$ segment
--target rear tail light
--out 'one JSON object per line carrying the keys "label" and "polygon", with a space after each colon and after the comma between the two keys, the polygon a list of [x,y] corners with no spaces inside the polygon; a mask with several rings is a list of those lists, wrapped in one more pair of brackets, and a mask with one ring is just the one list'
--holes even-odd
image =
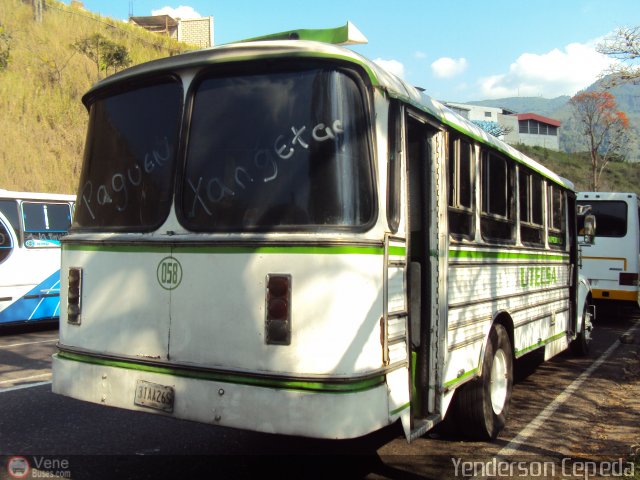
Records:
{"label": "rear tail light", "polygon": [[291,289],[292,279],[290,275],[282,274],[267,274],[266,289],[265,324],[266,344],[287,345],[291,344]]}
{"label": "rear tail light", "polygon": [[67,307],[67,323],[79,325],[81,322],[81,312],[82,270],[81,268],[71,267],[68,272],[68,291],[67,298],[68,302]]}
{"label": "rear tail light", "polygon": [[619,283],[620,285],[631,286],[638,286],[638,274],[636,273],[627,273],[621,272],[619,275]]}

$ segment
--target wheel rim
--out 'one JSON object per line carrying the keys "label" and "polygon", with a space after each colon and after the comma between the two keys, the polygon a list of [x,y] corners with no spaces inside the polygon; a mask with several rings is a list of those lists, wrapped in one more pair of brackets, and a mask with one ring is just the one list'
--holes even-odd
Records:
{"label": "wheel rim", "polygon": [[491,370],[490,387],[490,391],[492,408],[495,414],[498,415],[503,411],[507,399],[508,383],[508,365],[505,352],[500,348],[495,354]]}

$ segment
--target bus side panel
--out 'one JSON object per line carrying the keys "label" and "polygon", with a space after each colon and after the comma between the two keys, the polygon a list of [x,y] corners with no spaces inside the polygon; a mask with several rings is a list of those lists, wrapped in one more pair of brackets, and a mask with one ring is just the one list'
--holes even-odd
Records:
{"label": "bus side panel", "polygon": [[[512,251],[508,254],[524,257],[522,262],[507,264],[502,260],[502,265],[491,264],[490,260],[496,253],[473,251],[465,255],[452,250],[452,257],[471,257],[467,260],[460,258],[450,266],[448,283],[449,301],[448,357],[445,367],[444,386],[449,387],[468,379],[479,372],[482,349],[494,319],[502,312],[508,315],[514,326],[514,353],[519,357],[532,350],[565,337],[569,322],[569,265],[555,260],[546,260],[538,255]],[[487,258],[479,262],[482,257]]]}
{"label": "bus side panel", "polygon": [[32,321],[56,318],[59,314],[59,276],[60,252],[59,248],[31,249],[20,247],[14,242],[15,247],[11,255],[0,266],[0,323]]}
{"label": "bus side panel", "polygon": [[[8,306],[0,311],[0,323],[8,323],[18,321],[32,321],[52,319],[58,319],[60,308],[59,288],[60,282],[60,273],[58,269],[55,272],[38,285],[20,297],[18,292],[18,297],[13,299],[13,303],[7,301]],[[15,295],[19,288],[0,288],[0,298],[11,298],[11,289]]]}

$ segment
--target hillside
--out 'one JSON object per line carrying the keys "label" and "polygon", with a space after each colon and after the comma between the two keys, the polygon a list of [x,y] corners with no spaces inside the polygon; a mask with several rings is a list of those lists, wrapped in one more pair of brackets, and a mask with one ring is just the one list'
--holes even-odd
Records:
{"label": "hillside", "polygon": [[[32,6],[19,0],[0,0],[0,133],[0,188],[14,190],[75,193],[81,166],[87,118],[87,113],[81,102],[82,95],[104,72],[99,73],[95,63],[71,47],[74,43],[97,33],[126,48],[134,65],[190,49],[183,45],[119,21],[98,16],[79,8],[69,7],[54,0],[47,0],[42,23],[34,21]],[[523,148],[525,152],[575,183],[578,189],[587,189],[589,160],[578,155]],[[537,113],[563,120],[567,132],[571,131],[571,123],[566,117],[568,96],[549,100],[540,98],[517,98],[475,102],[481,104]],[[640,164],[614,163],[604,176],[602,189],[640,191]],[[640,126],[640,86],[625,86],[614,92],[618,97],[620,108],[628,113],[633,125]],[[3,52],[10,54],[6,68],[2,68]],[[570,137],[560,138],[565,146],[570,144]]]}
{"label": "hillside", "polygon": [[[517,113],[535,113],[562,121],[559,140],[561,151],[569,153],[584,151],[583,137],[573,116],[573,111],[569,103],[570,96],[560,96],[552,99],[537,97],[511,97],[507,98],[466,102],[473,105],[478,105],[508,109]],[[616,99],[618,110],[625,112],[629,118],[632,130],[632,138],[625,153],[627,161],[634,162],[640,162],[640,84],[630,84],[619,85],[609,89]],[[603,89],[602,81],[598,81],[590,86],[586,90]]]}
{"label": "hillside", "polygon": [[[520,145],[516,147],[527,155],[541,163],[559,175],[572,181],[577,191],[589,191],[589,175],[591,166],[588,154],[572,154],[548,150],[538,147],[531,147]],[[601,180],[601,191],[615,191],[634,192],[640,195],[640,163],[634,162],[611,162],[606,168]]]}
{"label": "hillside", "polygon": [[491,100],[471,101],[466,103],[473,105],[502,108],[513,111],[517,113],[536,113],[545,116],[550,117],[559,109],[565,106],[570,99],[570,96],[560,96],[552,99],[548,99],[540,97],[511,97]]}
{"label": "hillside", "polygon": [[87,113],[81,102],[81,96],[98,78],[98,69],[94,63],[70,47],[74,42],[97,33],[126,48],[134,64],[169,55],[187,49],[183,45],[116,20],[102,18],[79,8],[72,8],[53,0],[47,0],[42,23],[35,22],[32,6],[17,0],[0,0],[0,38],[0,50],[9,52],[9,61],[6,69],[0,69],[0,133],[0,188],[16,190],[75,193],[81,165],[87,118]]}

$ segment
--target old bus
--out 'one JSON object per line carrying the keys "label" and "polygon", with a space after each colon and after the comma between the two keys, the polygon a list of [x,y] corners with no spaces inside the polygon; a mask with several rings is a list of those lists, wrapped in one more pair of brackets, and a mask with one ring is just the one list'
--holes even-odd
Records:
{"label": "old bus", "polygon": [[42,321],[58,321],[60,306],[59,290],[60,284],[60,239],[69,229],[75,197],[70,195],[43,193],[15,192],[0,189],[0,325]]}
{"label": "old bus", "polygon": [[349,42],[352,24],[335,31],[298,31],[198,51],[137,66],[100,81],[83,98],[89,113],[88,135],[74,221],[62,247],[64,303],[59,348],[53,363],[53,391],[95,403],[256,431],[334,439],[360,436],[399,421],[409,440],[424,433],[451,413],[472,436],[493,439],[504,425],[511,397],[514,360],[539,348],[547,359],[572,344],[586,350],[591,322],[588,282],[578,280],[574,189],[571,184],[360,55],[328,41]]}
{"label": "old bus", "polygon": [[604,304],[617,302],[630,305],[640,305],[638,274],[640,270],[640,207],[636,193],[614,192],[578,192],[578,205],[588,209],[597,219],[596,235],[592,244],[584,247],[581,266],[584,276],[590,280],[593,299]]}

